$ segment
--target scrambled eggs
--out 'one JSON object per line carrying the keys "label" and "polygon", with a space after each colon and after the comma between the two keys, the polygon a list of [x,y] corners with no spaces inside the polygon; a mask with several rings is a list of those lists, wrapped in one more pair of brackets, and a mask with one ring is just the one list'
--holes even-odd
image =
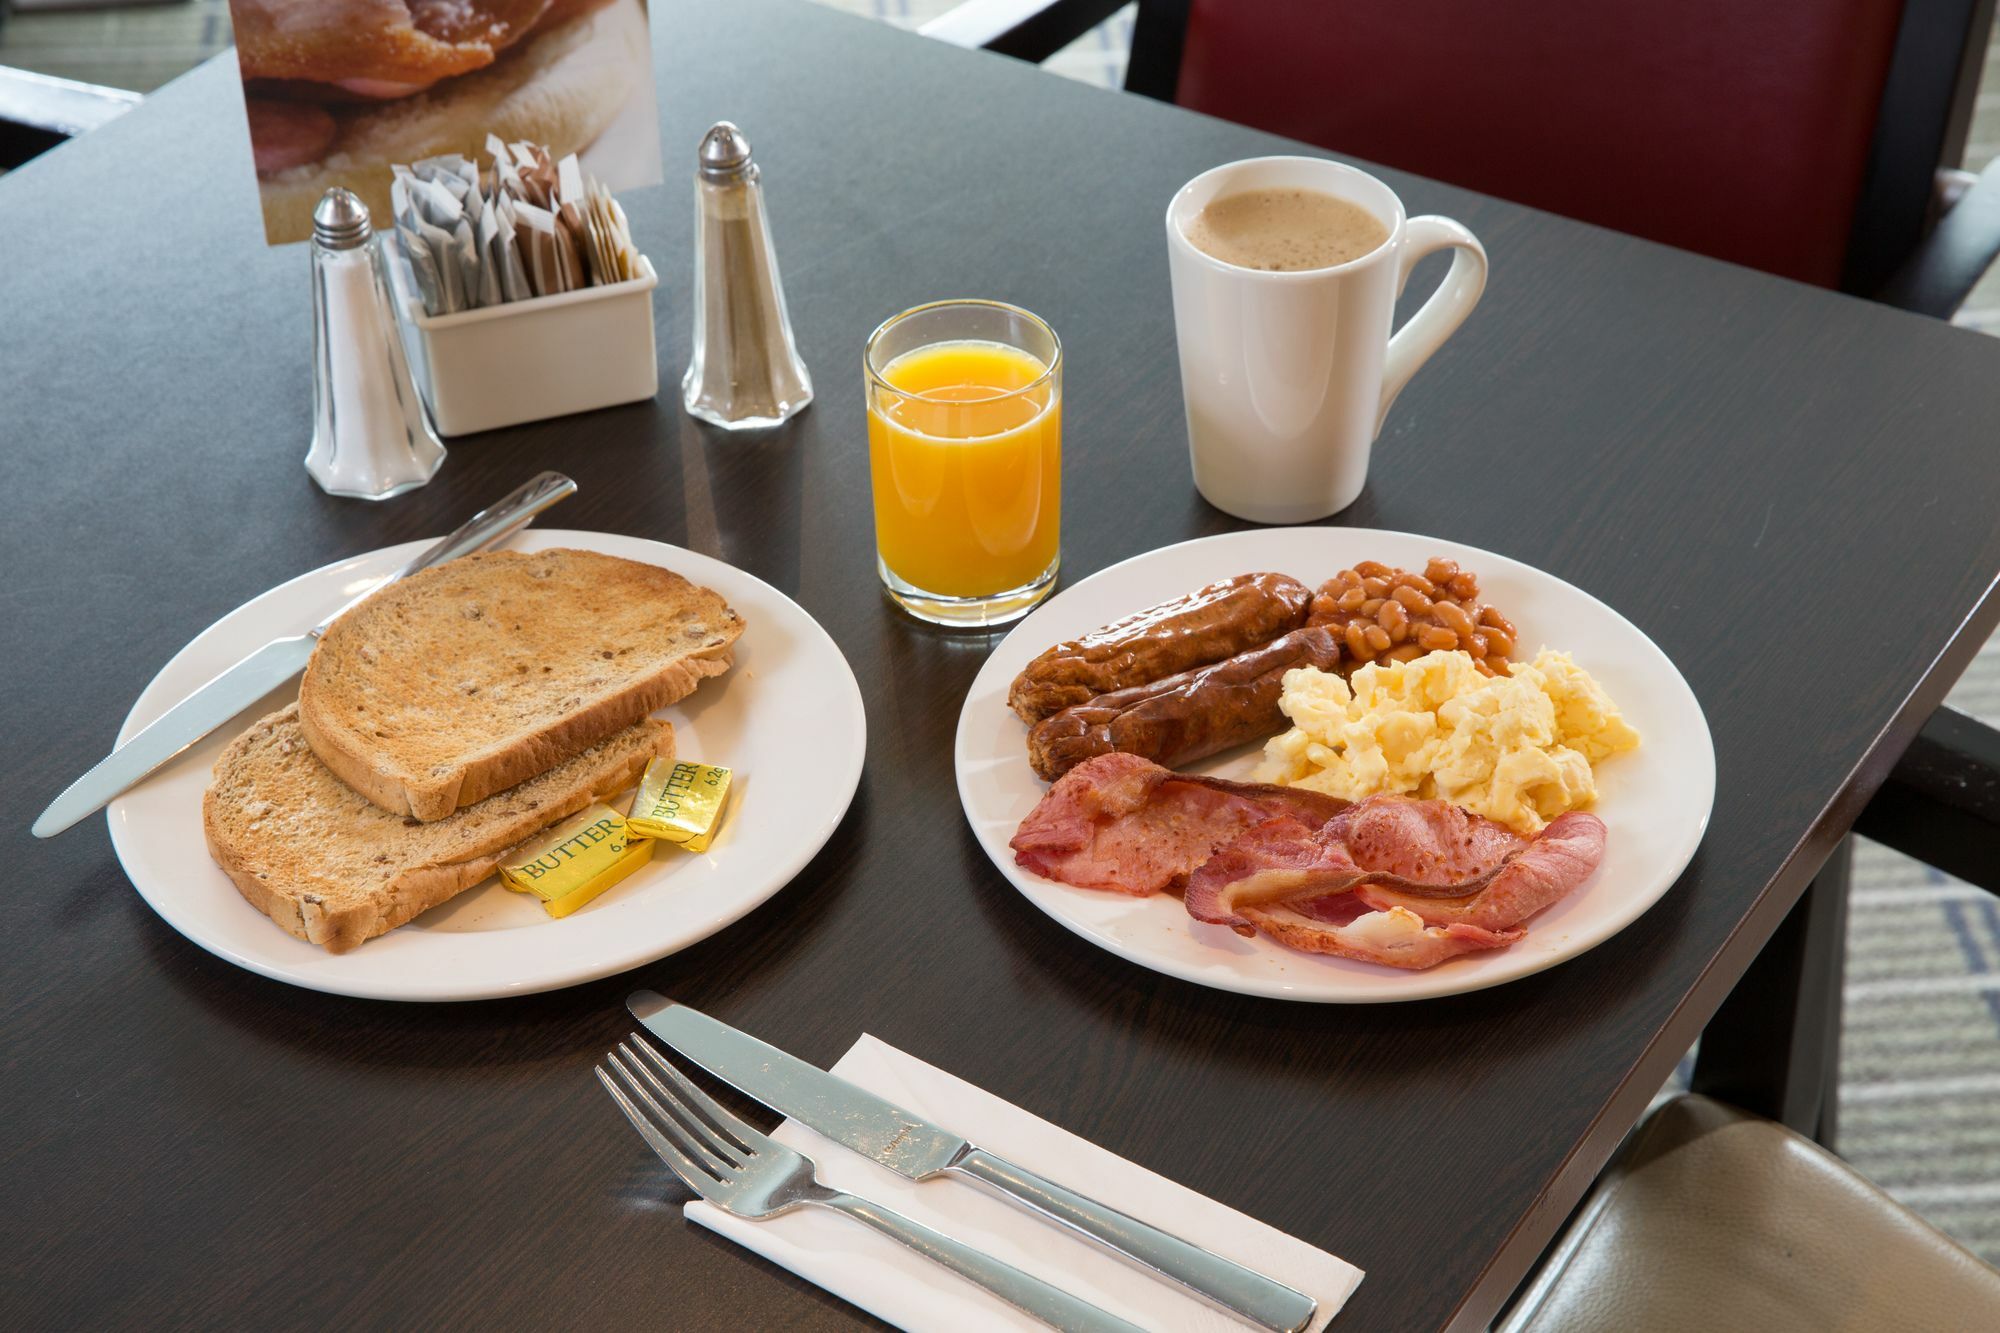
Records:
{"label": "scrambled eggs", "polygon": [[1286,672],[1280,705],[1294,727],[1268,742],[1258,780],[1308,788],[1353,801],[1383,792],[1440,798],[1531,835],[1565,810],[1587,806],[1598,795],[1591,763],[1636,747],[1641,739],[1598,684],[1566,654],[1544,649],[1531,663],[1514,663],[1509,676],[1483,676],[1465,651],[1437,651],[1405,663],[1370,664],[1355,671],[1351,680],[1309,667]]}

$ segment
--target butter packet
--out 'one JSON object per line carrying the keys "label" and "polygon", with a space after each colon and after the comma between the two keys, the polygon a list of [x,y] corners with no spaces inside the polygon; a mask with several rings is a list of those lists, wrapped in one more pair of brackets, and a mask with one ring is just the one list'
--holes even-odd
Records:
{"label": "butter packet", "polygon": [[559,918],[569,915],[636,871],[650,859],[653,843],[638,835],[613,808],[598,802],[509,855],[499,868],[507,888],[539,897],[550,916]]}
{"label": "butter packet", "polygon": [[723,767],[657,758],[649,762],[627,817],[628,825],[635,835],[668,842],[697,853],[707,850],[721,822],[730,787],[731,771]]}

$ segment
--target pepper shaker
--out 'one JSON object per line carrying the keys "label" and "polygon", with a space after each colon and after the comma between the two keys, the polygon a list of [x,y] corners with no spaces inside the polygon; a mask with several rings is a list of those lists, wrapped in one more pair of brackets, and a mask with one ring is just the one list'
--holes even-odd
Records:
{"label": "pepper shaker", "polygon": [[696,243],[692,356],[682,384],[686,411],[698,418],[729,430],[773,427],[786,421],[812,401],[811,379],[794,343],[765,210],[759,172],[746,139],[734,123],[718,122],[705,135],[698,150]]}
{"label": "pepper shaker", "polygon": [[431,428],[414,385],[388,294],[382,253],[365,204],[349,190],[330,188],[315,210],[311,245],[314,333],[314,432],[305,465],[312,478],[330,495],[384,500],[427,483],[443,462],[446,449]]}

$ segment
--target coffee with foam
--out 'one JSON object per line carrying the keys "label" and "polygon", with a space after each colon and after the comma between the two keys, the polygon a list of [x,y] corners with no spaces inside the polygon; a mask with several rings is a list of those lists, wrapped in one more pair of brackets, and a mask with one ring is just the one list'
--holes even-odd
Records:
{"label": "coffee with foam", "polygon": [[1214,199],[1186,226],[1186,238],[1199,250],[1222,262],[1250,269],[1285,272],[1327,268],[1360,258],[1380,247],[1388,238],[1390,228],[1365,208],[1323,192],[1299,187],[1242,191]]}

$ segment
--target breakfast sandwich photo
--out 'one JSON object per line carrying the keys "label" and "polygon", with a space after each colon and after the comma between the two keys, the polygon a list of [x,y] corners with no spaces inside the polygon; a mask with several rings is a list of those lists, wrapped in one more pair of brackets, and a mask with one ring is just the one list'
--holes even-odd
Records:
{"label": "breakfast sandwich photo", "polygon": [[556,160],[577,152],[585,168],[611,191],[653,184],[662,180],[646,0],[229,0],[267,239],[273,245],[310,237],[312,211],[327,188],[346,187],[368,203],[379,229],[389,223],[391,165],[457,152],[472,157],[489,136],[542,143]]}

